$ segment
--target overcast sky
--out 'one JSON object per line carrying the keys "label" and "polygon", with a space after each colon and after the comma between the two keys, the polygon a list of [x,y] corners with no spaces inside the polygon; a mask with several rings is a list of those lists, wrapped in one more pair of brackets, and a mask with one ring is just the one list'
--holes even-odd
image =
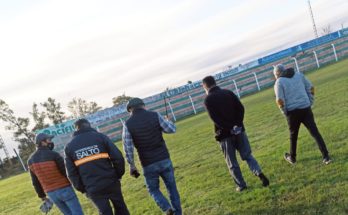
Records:
{"label": "overcast sky", "polygon": [[[57,99],[64,107],[74,97],[80,97],[90,101],[95,101],[103,107],[111,106],[112,98],[125,92],[127,95],[143,97],[159,92],[168,87],[174,87],[184,84],[189,80],[197,80],[208,74],[216,73],[225,69],[229,65],[236,65],[247,62],[269,53],[313,38],[312,27],[306,0],[156,0],[141,1],[71,0],[50,1],[46,0],[0,0],[0,71],[1,75],[0,88],[0,98],[6,101],[18,116],[28,116],[33,102],[40,103],[50,97]],[[348,0],[312,0],[312,5],[319,32],[330,23],[332,30],[340,29],[341,25],[348,26]],[[12,141],[11,132],[4,130],[1,121],[0,132],[11,151],[16,144]]]}

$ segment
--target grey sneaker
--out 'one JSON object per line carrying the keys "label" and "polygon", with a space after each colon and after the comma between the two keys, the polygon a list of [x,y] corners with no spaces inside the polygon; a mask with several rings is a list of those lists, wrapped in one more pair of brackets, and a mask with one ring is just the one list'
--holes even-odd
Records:
{"label": "grey sneaker", "polygon": [[328,156],[323,159],[323,163],[327,165],[332,162],[331,158]]}
{"label": "grey sneaker", "polygon": [[241,187],[237,186],[239,187],[236,187],[236,191],[239,192],[241,192],[247,189],[247,186]]}
{"label": "grey sneaker", "polygon": [[293,165],[296,163],[296,159],[292,158],[290,154],[289,153],[285,153],[284,158],[286,161]]}

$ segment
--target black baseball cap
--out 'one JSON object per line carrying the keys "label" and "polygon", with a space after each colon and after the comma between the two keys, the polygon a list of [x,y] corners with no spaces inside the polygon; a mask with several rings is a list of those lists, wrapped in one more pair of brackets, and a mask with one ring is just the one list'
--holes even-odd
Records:
{"label": "black baseball cap", "polygon": [[35,143],[38,145],[39,144],[43,141],[49,139],[53,139],[54,137],[54,135],[50,135],[45,133],[41,133],[37,134],[37,135],[35,139]]}
{"label": "black baseball cap", "polygon": [[131,98],[133,99],[129,100],[126,107],[128,112],[130,112],[130,108],[138,107],[144,105],[145,105],[145,104],[142,99],[138,98]]}

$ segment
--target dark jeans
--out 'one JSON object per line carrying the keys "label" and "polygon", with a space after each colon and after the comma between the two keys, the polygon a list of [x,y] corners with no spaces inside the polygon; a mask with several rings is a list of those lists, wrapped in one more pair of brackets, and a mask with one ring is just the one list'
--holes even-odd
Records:
{"label": "dark jeans", "polygon": [[[151,164],[143,168],[145,178],[145,182],[149,192],[157,204],[164,212],[171,208],[173,208],[175,215],[181,215],[182,213],[180,198],[176,185],[173,166],[170,159],[166,159],[161,161]],[[166,187],[170,199],[171,205],[162,193],[159,188],[159,177],[161,177]]]}
{"label": "dark jeans", "polygon": [[242,160],[247,162],[249,169],[254,173],[252,174],[258,175],[262,172],[260,167],[255,159],[252,154],[251,149],[246,133],[242,131],[242,133],[238,135],[234,135],[231,137],[223,139],[220,143],[227,165],[234,181],[239,187],[246,187],[246,183],[243,178],[241,170],[238,163],[236,155],[236,151],[238,151]]}
{"label": "dark jeans", "polygon": [[[102,196],[101,194],[97,195],[88,195],[88,196],[97,208],[99,212],[100,215],[129,215],[129,212],[122,195],[120,182],[119,182],[114,185],[113,186],[108,188],[108,192],[107,190]],[[113,214],[112,208],[110,204],[110,200],[113,205],[114,209],[114,213]]]}
{"label": "dark jeans", "polygon": [[64,215],[83,215],[83,211],[82,210],[78,199],[72,187],[70,186],[69,186],[64,188],[58,189],[54,191],[48,192],[47,194],[50,199],[59,209]]}
{"label": "dark jeans", "polygon": [[315,140],[322,154],[323,158],[327,157],[328,155],[329,154],[324,141],[319,131],[315,122],[313,114],[311,109],[310,107],[308,108],[302,109],[298,109],[291,111],[290,110],[287,114],[287,118],[290,134],[290,154],[293,159],[296,159],[296,154],[297,144],[298,134],[300,127],[301,123],[303,123],[310,133],[311,135]]}

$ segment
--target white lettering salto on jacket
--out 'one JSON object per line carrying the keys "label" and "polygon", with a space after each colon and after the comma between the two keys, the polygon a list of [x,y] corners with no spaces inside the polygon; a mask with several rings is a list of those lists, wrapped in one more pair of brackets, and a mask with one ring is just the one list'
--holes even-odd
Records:
{"label": "white lettering salto on jacket", "polygon": [[97,154],[101,153],[100,152],[100,150],[97,145],[92,145],[94,146],[90,146],[85,148],[79,149],[79,150],[75,152],[75,154],[77,158],[78,159],[82,159],[82,158]]}

